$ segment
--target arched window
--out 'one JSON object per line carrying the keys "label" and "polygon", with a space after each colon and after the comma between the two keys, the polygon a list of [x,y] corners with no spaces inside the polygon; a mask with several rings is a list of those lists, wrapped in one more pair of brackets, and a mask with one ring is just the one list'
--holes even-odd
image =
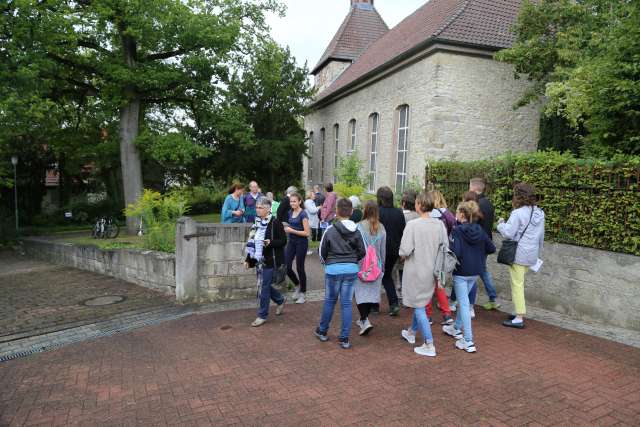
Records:
{"label": "arched window", "polygon": [[339,125],[335,123],[334,128],[334,144],[335,142],[334,151],[334,177],[333,182],[335,183],[337,180],[337,175],[339,156]]}
{"label": "arched window", "polygon": [[349,154],[353,153],[356,149],[356,121],[357,120],[353,119],[349,121],[349,133],[350,137],[349,144],[349,151],[348,149]]}
{"label": "arched window", "polygon": [[313,174],[314,169],[313,167],[314,159],[315,161],[314,152],[315,147],[314,140],[314,132],[312,131],[310,132],[309,133],[309,148],[308,152],[309,152],[308,160],[307,181],[309,182],[313,182],[314,175]]}
{"label": "arched window", "polygon": [[409,105],[403,105],[398,108],[398,123],[397,127],[398,131],[397,140],[397,152],[396,175],[396,193],[401,193],[404,189],[407,177],[407,170],[409,139],[408,141],[409,133]]}
{"label": "arched window", "polygon": [[324,183],[325,161],[325,151],[326,135],[325,128],[320,129],[321,147],[321,153],[320,174],[321,172],[320,179],[321,183]]}
{"label": "arched window", "polygon": [[378,148],[379,113],[374,113],[370,115],[370,134],[369,138],[370,142],[370,148],[368,170],[368,191],[373,192],[375,191],[376,179],[377,156]]}

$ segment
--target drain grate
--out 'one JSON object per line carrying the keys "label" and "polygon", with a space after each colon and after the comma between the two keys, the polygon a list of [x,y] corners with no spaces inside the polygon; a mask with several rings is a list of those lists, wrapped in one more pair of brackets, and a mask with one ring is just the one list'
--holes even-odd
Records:
{"label": "drain grate", "polygon": [[106,296],[101,296],[88,299],[83,301],[81,304],[86,306],[93,307],[105,306],[115,304],[122,302],[126,300],[126,296],[118,295],[108,295]]}

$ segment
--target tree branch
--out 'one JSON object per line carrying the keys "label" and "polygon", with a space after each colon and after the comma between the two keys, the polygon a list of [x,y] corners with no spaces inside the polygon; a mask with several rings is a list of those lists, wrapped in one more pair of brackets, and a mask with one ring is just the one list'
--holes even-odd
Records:
{"label": "tree branch", "polygon": [[69,59],[60,56],[48,51],[47,56],[59,63],[70,67],[83,70],[86,72],[96,75],[101,75],[96,68],[87,64],[83,64],[77,63]]}
{"label": "tree branch", "polygon": [[164,52],[146,55],[143,59],[143,61],[151,61],[155,60],[166,59],[185,54],[202,48],[204,46],[196,45],[190,48],[182,48],[171,51]]}
{"label": "tree branch", "polygon": [[88,39],[79,39],[77,43],[77,45],[83,47],[95,50],[101,53],[102,53],[109,55],[113,53],[109,50],[99,45],[96,41]]}

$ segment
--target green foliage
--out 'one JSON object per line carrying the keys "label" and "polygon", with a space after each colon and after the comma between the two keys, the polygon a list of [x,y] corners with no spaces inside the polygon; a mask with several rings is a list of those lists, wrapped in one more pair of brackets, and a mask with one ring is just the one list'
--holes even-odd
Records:
{"label": "green foliage", "polygon": [[190,209],[185,197],[175,191],[164,195],[151,190],[144,190],[143,196],[139,198],[137,203],[128,206],[125,211],[126,216],[131,217],[138,217],[142,219],[144,234],[144,245],[147,249],[166,252],[175,252],[175,236],[176,220]]}
{"label": "green foliage", "polygon": [[545,95],[547,101],[545,111],[548,116],[562,116],[580,135],[583,127],[586,135],[578,140],[583,155],[606,157],[616,153],[640,154],[640,49],[640,1],[585,0],[577,2],[573,0],[542,0],[535,3],[529,1],[525,2],[515,29],[517,40],[513,47],[497,54],[497,59],[513,64],[517,75],[525,74],[534,82],[531,90],[526,93],[519,105],[524,105]]}
{"label": "green foliage", "polygon": [[360,185],[349,185],[339,182],[334,185],[334,190],[338,196],[338,197],[343,198],[347,198],[351,196],[356,196],[361,197],[364,191],[364,187]]}
{"label": "green foliage", "polygon": [[354,152],[345,156],[339,157],[338,167],[336,172],[337,182],[338,183],[351,187],[355,186],[363,188],[362,193],[367,182],[366,178],[363,177],[363,168],[362,161],[358,158],[357,153]]}
{"label": "green foliage", "polygon": [[511,210],[512,188],[516,182],[525,182],[535,185],[539,196],[539,205],[546,213],[546,237],[553,241],[640,255],[640,156],[616,156],[611,161],[589,160],[578,159],[571,154],[548,151],[528,154],[508,155],[491,160],[471,162],[444,161],[431,163],[427,173],[427,182],[443,192],[450,206],[454,206],[468,188],[469,179],[473,177],[484,177],[488,183],[487,193],[496,208],[496,218],[501,217],[507,218]]}
{"label": "green foliage", "polygon": [[226,189],[221,186],[186,186],[172,189],[170,193],[182,196],[190,207],[189,211],[190,215],[207,214],[220,211],[227,193]]}

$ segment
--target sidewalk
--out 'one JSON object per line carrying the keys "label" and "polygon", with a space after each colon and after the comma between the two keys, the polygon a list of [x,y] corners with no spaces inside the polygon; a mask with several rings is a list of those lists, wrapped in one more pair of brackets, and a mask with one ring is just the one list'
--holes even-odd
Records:
{"label": "sidewalk", "polygon": [[353,337],[354,349],[347,351],[338,348],[335,336],[340,314],[335,315],[328,344],[319,342],[312,333],[320,314],[321,302],[287,306],[283,317],[272,316],[260,329],[247,326],[256,317],[253,309],[198,314],[103,339],[66,346],[58,350],[0,363],[0,425],[203,425],[533,425],[637,425],[640,415],[640,349],[570,331],[531,320],[522,332],[499,326],[504,314],[479,310],[473,326],[479,353],[467,354],[453,348],[453,341],[434,328],[438,358],[419,358],[399,335],[401,328],[409,322],[411,311],[404,309],[399,319],[382,314],[372,317],[375,328],[369,337]]}

